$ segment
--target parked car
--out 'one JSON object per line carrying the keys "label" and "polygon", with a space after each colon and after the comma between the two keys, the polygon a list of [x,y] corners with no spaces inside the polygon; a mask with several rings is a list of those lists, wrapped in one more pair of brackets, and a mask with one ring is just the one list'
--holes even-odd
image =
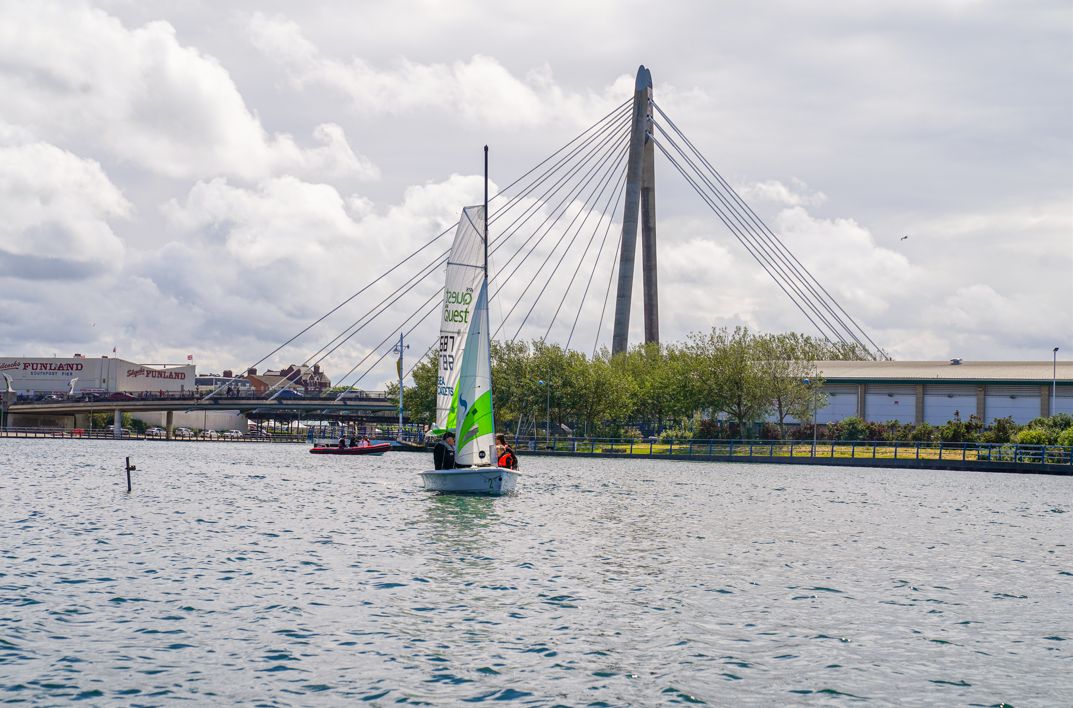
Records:
{"label": "parked car", "polygon": [[187,427],[179,427],[174,430],[174,435],[180,437],[191,437],[194,435],[194,431]]}
{"label": "parked car", "polygon": [[161,437],[166,435],[166,431],[163,427],[154,426],[146,429],[145,434],[148,437]]}
{"label": "parked car", "polygon": [[284,389],[275,394],[275,399],[285,399],[302,398],[304,397],[302,393],[291,389]]}
{"label": "parked car", "polygon": [[[131,433],[129,429],[121,427],[120,430],[120,437],[129,437]],[[115,429],[114,425],[110,425],[106,426],[106,432],[110,435],[114,434]]]}
{"label": "parked car", "polygon": [[228,430],[221,433],[221,437],[229,439],[241,438],[243,435],[240,431],[236,430]]}

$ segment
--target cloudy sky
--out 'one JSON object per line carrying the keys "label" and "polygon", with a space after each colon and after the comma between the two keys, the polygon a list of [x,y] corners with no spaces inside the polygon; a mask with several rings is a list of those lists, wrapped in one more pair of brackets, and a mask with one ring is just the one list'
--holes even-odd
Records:
{"label": "cloudy sky", "polygon": [[[506,184],[630,96],[638,63],[652,68],[656,99],[878,343],[898,359],[1044,359],[1054,345],[1073,356],[1073,7],[1066,1],[712,2],[632,3],[313,2],[0,2],[0,353],[19,356],[111,353],[144,362],[181,362],[193,352],[202,371],[249,365],[454,221],[462,205],[480,201],[480,147],[492,145],[494,182]],[[711,326],[746,324],[767,331],[810,330],[807,322],[668,165],[657,160],[662,335],[668,341]],[[401,306],[324,361],[336,379],[382,340],[410,311]],[[377,301],[360,298],[267,364],[300,362]],[[593,342],[603,295],[582,307],[581,327]],[[383,366],[362,383],[375,388],[390,376]],[[641,336],[639,307],[634,310],[635,341]],[[522,336],[541,336],[545,322]]]}

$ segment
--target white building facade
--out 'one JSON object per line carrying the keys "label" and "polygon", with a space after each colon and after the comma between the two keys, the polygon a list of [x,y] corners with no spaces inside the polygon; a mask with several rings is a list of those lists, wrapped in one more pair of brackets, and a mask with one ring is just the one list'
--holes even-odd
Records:
{"label": "white building facade", "polygon": [[[75,356],[70,358],[0,357],[0,373],[9,378],[13,389],[22,395],[47,394],[75,394],[124,392],[133,393],[149,392],[166,393],[181,393],[195,390],[195,365],[169,366],[144,365],[112,357],[95,358]],[[7,383],[0,379],[0,385]]]}
{"label": "white building facade", "polygon": [[940,425],[958,416],[964,421],[974,414],[989,425],[999,418],[1009,417],[1020,424],[1056,413],[1073,413],[1073,362],[976,362],[952,360],[936,362],[898,362],[823,361],[816,364],[823,379],[827,403],[817,411],[817,421],[822,424],[834,422],[851,416],[874,422],[926,423]]}

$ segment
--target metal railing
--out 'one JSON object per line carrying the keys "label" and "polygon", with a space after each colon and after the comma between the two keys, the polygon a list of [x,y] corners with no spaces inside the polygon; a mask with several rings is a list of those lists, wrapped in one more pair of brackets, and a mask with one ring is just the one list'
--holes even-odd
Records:
{"label": "metal railing", "polygon": [[[166,434],[137,432],[127,429],[122,430],[119,439],[115,436],[113,430],[102,428],[79,428],[69,429],[50,427],[2,427],[0,431],[0,439],[9,438],[63,439],[140,440],[166,440]],[[247,433],[236,436],[232,436],[214,431],[193,431],[186,433],[174,431],[172,439],[190,441],[293,443],[305,443],[307,439],[305,434],[294,434],[281,432]]]}
{"label": "metal railing", "polygon": [[578,454],[620,455],[638,457],[710,458],[715,457],[774,458],[909,460],[1003,462],[1073,465],[1073,447],[1052,445],[900,441],[841,441],[819,440],[814,446],[812,441],[794,440],[640,440],[605,438],[567,438],[555,437],[549,440],[538,438],[519,439],[515,444],[520,453],[526,450]]}
{"label": "metal railing", "polygon": [[[143,401],[196,401],[205,397],[209,392],[192,391],[157,391],[121,392],[93,394],[18,394],[15,404],[48,404],[99,403],[113,405],[117,403]],[[220,401],[237,400],[244,401],[261,400],[283,402],[290,400],[307,401],[335,401],[338,397],[338,393],[322,392],[278,395],[279,390],[264,394],[258,394],[251,392],[242,392],[230,396],[220,393],[208,399],[210,401]],[[396,401],[396,396],[389,397],[386,391],[356,391],[346,393],[340,401],[347,402],[382,401]]]}

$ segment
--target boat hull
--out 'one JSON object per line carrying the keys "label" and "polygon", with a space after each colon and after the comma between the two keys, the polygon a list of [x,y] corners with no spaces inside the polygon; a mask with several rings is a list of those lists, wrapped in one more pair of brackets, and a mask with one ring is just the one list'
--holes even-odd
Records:
{"label": "boat hull", "polygon": [[320,446],[311,448],[309,453],[316,454],[341,455],[379,455],[384,453],[391,449],[391,443],[382,443],[361,447],[360,446],[340,448],[336,446]]}
{"label": "boat hull", "polygon": [[482,468],[460,468],[444,470],[433,470],[422,472],[421,475],[425,490],[447,493],[479,494],[497,496],[513,493],[516,489],[519,473],[513,470],[495,467],[484,467]]}

